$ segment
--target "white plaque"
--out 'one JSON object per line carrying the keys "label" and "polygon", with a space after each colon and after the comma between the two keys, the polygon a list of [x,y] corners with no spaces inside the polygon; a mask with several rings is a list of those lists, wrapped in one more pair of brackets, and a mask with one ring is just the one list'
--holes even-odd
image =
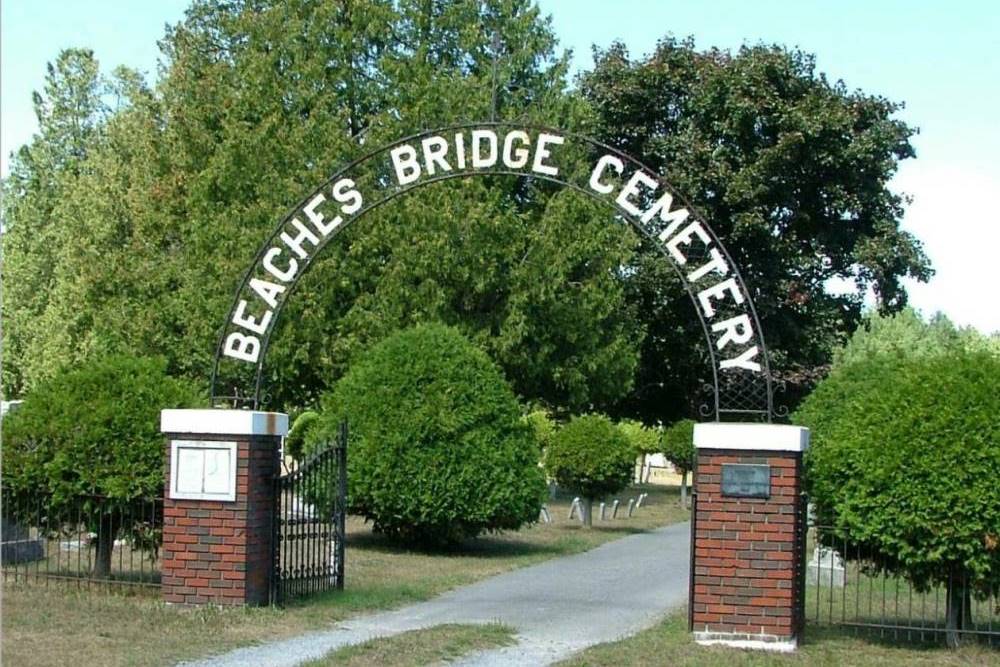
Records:
{"label": "white plaque", "polygon": [[194,499],[228,501],[235,501],[237,442],[174,440],[171,444],[171,464],[170,497],[174,499]]}

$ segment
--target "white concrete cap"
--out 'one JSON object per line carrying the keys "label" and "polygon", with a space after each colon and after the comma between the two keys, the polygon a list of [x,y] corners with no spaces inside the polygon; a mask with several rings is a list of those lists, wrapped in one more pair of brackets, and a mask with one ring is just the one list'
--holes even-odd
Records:
{"label": "white concrete cap", "polygon": [[265,435],[286,436],[288,431],[288,415],[283,413],[239,410],[215,409],[163,409],[161,413],[161,432],[168,433],[238,435]]}
{"label": "white concrete cap", "polygon": [[809,447],[809,428],[788,425],[753,423],[730,423],[714,422],[696,424],[694,428],[694,444],[695,448],[803,452]]}

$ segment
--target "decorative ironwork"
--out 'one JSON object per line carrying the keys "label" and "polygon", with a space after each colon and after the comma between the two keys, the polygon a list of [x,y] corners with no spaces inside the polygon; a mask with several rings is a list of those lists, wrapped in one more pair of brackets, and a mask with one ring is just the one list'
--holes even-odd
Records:
{"label": "decorative ironwork", "polygon": [[344,543],[346,512],[346,471],[347,425],[342,422],[338,436],[333,444],[312,457],[291,473],[278,476],[274,479],[273,564],[271,583],[271,603],[280,605],[291,598],[344,587]]}
{"label": "decorative ironwork", "polygon": [[587,136],[544,127],[504,122],[486,122],[460,125],[414,134],[368,153],[344,166],[286,215],[267,238],[237,288],[217,345],[211,383],[213,402],[231,402],[239,407],[262,408],[265,359],[275,325],[289,296],[327,243],[365,214],[416,188],[450,179],[491,174],[525,178],[534,183],[555,183],[605,203],[652,244],[672,267],[691,300],[702,327],[711,368],[710,401],[703,410],[705,417],[771,420],[774,413],[769,356],[751,294],[731,256],[703,216],[639,160]]}

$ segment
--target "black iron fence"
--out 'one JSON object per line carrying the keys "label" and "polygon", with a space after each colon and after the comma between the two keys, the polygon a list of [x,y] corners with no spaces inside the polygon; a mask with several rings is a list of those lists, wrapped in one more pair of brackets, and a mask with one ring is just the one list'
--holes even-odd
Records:
{"label": "black iron fence", "polygon": [[25,581],[66,582],[80,586],[107,586],[134,588],[158,587],[160,583],[160,547],[162,542],[163,498],[155,497],[124,501],[97,495],[76,496],[68,498],[37,494],[14,493],[4,488],[0,496],[0,563],[4,581]]}
{"label": "black iron fence", "polygon": [[805,574],[807,628],[818,626],[835,626],[896,641],[949,643],[978,641],[1000,649],[1000,594],[974,586],[966,574],[944,571],[931,583],[918,587],[877,556],[871,548],[859,543],[842,530],[825,526],[810,526],[808,533]]}
{"label": "black iron fence", "polygon": [[275,478],[273,535],[274,557],[271,581],[271,602],[280,605],[291,598],[334,589],[342,589],[344,585],[344,541],[346,514],[346,470],[347,426],[342,422],[338,436],[334,443],[306,461],[291,473]]}

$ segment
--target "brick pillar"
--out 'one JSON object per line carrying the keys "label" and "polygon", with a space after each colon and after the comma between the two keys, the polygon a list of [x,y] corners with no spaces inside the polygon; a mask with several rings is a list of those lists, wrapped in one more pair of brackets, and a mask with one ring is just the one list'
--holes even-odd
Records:
{"label": "brick pillar", "polygon": [[162,593],[168,603],[234,605],[268,603],[272,554],[273,477],[279,468],[278,454],[281,438],[288,431],[288,417],[284,414],[246,411],[205,409],[201,410],[162,410],[161,429],[167,439],[166,455],[167,463],[162,555]]}
{"label": "brick pillar", "polygon": [[693,560],[691,574],[691,628],[698,643],[787,651],[795,648],[802,617],[802,573],[804,554],[804,500],[801,493],[802,455],[809,442],[809,429],[784,425],[729,423],[696,424],[694,438],[697,455],[695,474],[696,508],[693,520]]}

